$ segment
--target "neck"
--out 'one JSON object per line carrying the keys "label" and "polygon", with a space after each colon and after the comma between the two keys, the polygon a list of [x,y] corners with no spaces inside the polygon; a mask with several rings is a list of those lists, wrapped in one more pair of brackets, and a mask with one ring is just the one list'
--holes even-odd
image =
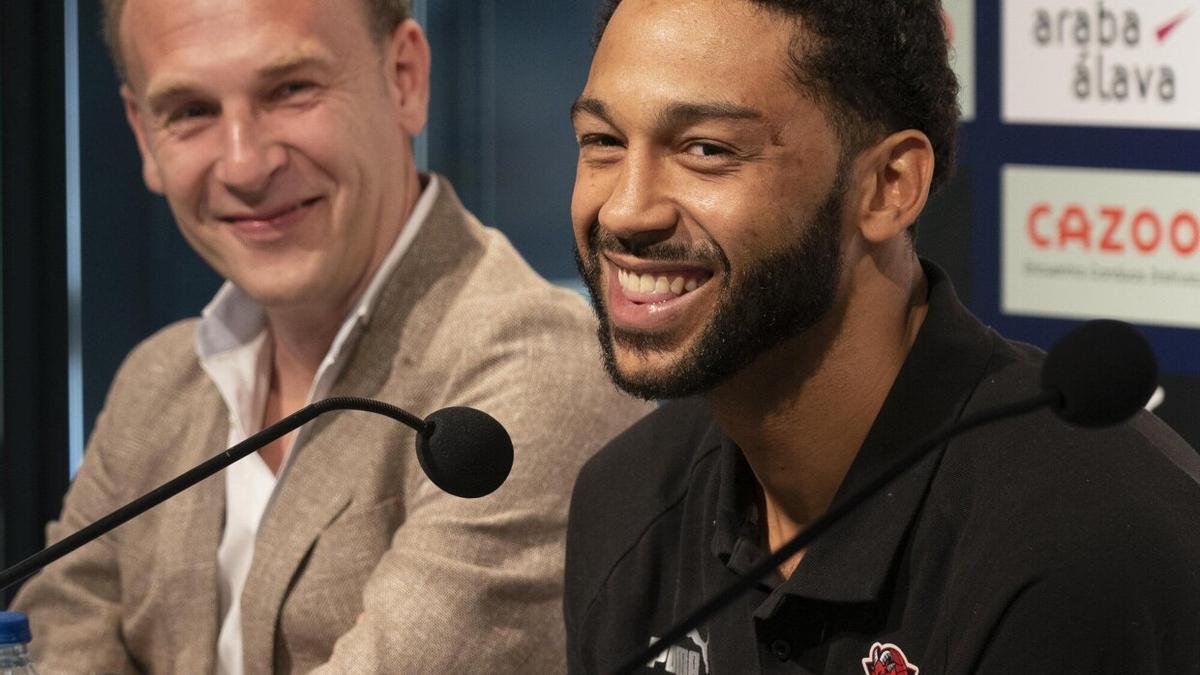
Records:
{"label": "neck", "polygon": [[760,356],[757,360],[708,394],[717,422],[743,452],[760,485],[768,542],[773,551],[827,510],[870,429],[912,345],[926,313],[924,275],[910,249],[904,256],[863,255],[848,266],[842,277],[838,304],[812,329]]}

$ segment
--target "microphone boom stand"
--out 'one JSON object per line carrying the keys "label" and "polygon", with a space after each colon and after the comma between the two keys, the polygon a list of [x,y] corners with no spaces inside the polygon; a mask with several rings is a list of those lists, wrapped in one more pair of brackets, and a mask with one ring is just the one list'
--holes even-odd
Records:
{"label": "microphone boom stand", "polygon": [[399,408],[377,400],[352,397],[333,397],[316,402],[302,408],[155,489],[0,573],[0,591],[75,550],[86,543],[104,534],[263,447],[324,413],[336,410],[356,410],[374,413],[389,417],[417,431],[420,436],[427,436],[433,432],[434,422],[423,420]]}

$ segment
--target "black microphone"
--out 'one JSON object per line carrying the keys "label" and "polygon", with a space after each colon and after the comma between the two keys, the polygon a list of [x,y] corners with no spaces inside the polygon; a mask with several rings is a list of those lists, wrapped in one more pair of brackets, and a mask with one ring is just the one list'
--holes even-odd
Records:
{"label": "black microphone", "polygon": [[1154,354],[1145,339],[1129,324],[1112,320],[1095,320],[1081,326],[1064,336],[1049,352],[1042,368],[1042,389],[1062,392],[1062,402],[1053,408],[1060,418],[1082,427],[1104,427],[1124,421],[1144,407],[1157,387],[1158,370]]}
{"label": "black microphone", "polygon": [[313,403],[269,426],[241,442],[37,553],[0,572],[0,591],[252,453],[326,412],[337,410],[358,410],[387,416],[417,431],[416,448],[419,463],[431,481],[445,492],[464,498],[482,497],[499,488],[507,478],[513,464],[513,447],[510,437],[502,425],[488,414],[470,407],[450,407],[436,411],[423,420],[399,408],[377,400],[351,397],[334,397]]}
{"label": "black microphone", "polygon": [[476,498],[488,495],[499,487],[510,473],[513,461],[513,449],[512,442],[505,428],[491,416],[477,409],[459,406],[440,409],[425,418],[425,431],[419,430],[416,442],[418,460],[427,477],[445,492],[464,498]]}
{"label": "black microphone", "polygon": [[1117,424],[1129,418],[1145,405],[1157,386],[1157,364],[1151,348],[1144,338],[1129,324],[1112,320],[1094,320],[1075,328],[1051,348],[1042,366],[1042,391],[1033,397],[965,416],[957,422],[948,424],[900,456],[863,487],[837,503],[808,527],[748,571],[735,582],[714,596],[621,666],[617,673],[629,673],[655,659],[670,646],[726,607],[902,473],[949,439],[990,422],[1020,415],[1048,406],[1062,419],[1074,425],[1093,428]]}

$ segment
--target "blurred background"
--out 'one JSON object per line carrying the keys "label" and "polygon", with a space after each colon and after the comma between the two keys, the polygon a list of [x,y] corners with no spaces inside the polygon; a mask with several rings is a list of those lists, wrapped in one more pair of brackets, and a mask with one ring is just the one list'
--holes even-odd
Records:
{"label": "blurred background", "polygon": [[[1200,173],[1200,105],[1191,105],[1200,91],[1200,16],[1188,17],[1194,0],[1095,3],[1063,0],[946,1],[963,93],[964,116],[958,173],[928,208],[919,225],[918,250],[947,268],[965,302],[986,322],[1008,336],[1045,347],[1085,317],[1110,315],[1139,323],[1161,359],[1165,400],[1155,411],[1194,445],[1200,444],[1200,383],[1195,328],[1200,326],[1200,269],[1193,254],[1200,243]],[[10,565],[41,547],[45,521],[56,515],[114,371],[133,345],[170,322],[199,313],[221,282],[185,245],[164,202],[144,189],[135,146],[124,122],[115,76],[101,40],[98,0],[4,0],[0,5],[0,282],[2,286],[0,370],[0,566]],[[595,9],[593,3],[556,0],[417,0],[414,10],[429,36],[434,56],[432,121],[417,145],[419,164],[449,177],[470,210],[505,233],[543,276],[577,288],[568,210],[576,152],[567,109],[586,79]],[[1130,11],[1140,23],[1137,43],[1127,40]],[[1116,68],[1126,68],[1124,91]]]}

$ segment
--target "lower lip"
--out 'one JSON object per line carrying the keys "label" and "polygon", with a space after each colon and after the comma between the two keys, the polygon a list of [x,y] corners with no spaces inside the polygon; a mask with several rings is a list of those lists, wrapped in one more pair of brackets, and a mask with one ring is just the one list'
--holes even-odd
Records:
{"label": "lower lip", "polygon": [[263,220],[245,219],[238,219],[231,222],[235,231],[244,239],[258,243],[263,243],[276,241],[284,237],[290,229],[302,220],[319,204],[321,200],[315,200],[305,203],[299,207],[272,218]]}
{"label": "lower lip", "polygon": [[630,299],[618,280],[619,269],[611,262],[606,262],[608,277],[608,297],[607,308],[611,322],[615,327],[646,332],[661,332],[675,328],[683,323],[688,312],[692,311],[707,293],[712,284],[712,278],[694,290],[678,296],[671,294],[660,301],[652,302],[636,302]]}

